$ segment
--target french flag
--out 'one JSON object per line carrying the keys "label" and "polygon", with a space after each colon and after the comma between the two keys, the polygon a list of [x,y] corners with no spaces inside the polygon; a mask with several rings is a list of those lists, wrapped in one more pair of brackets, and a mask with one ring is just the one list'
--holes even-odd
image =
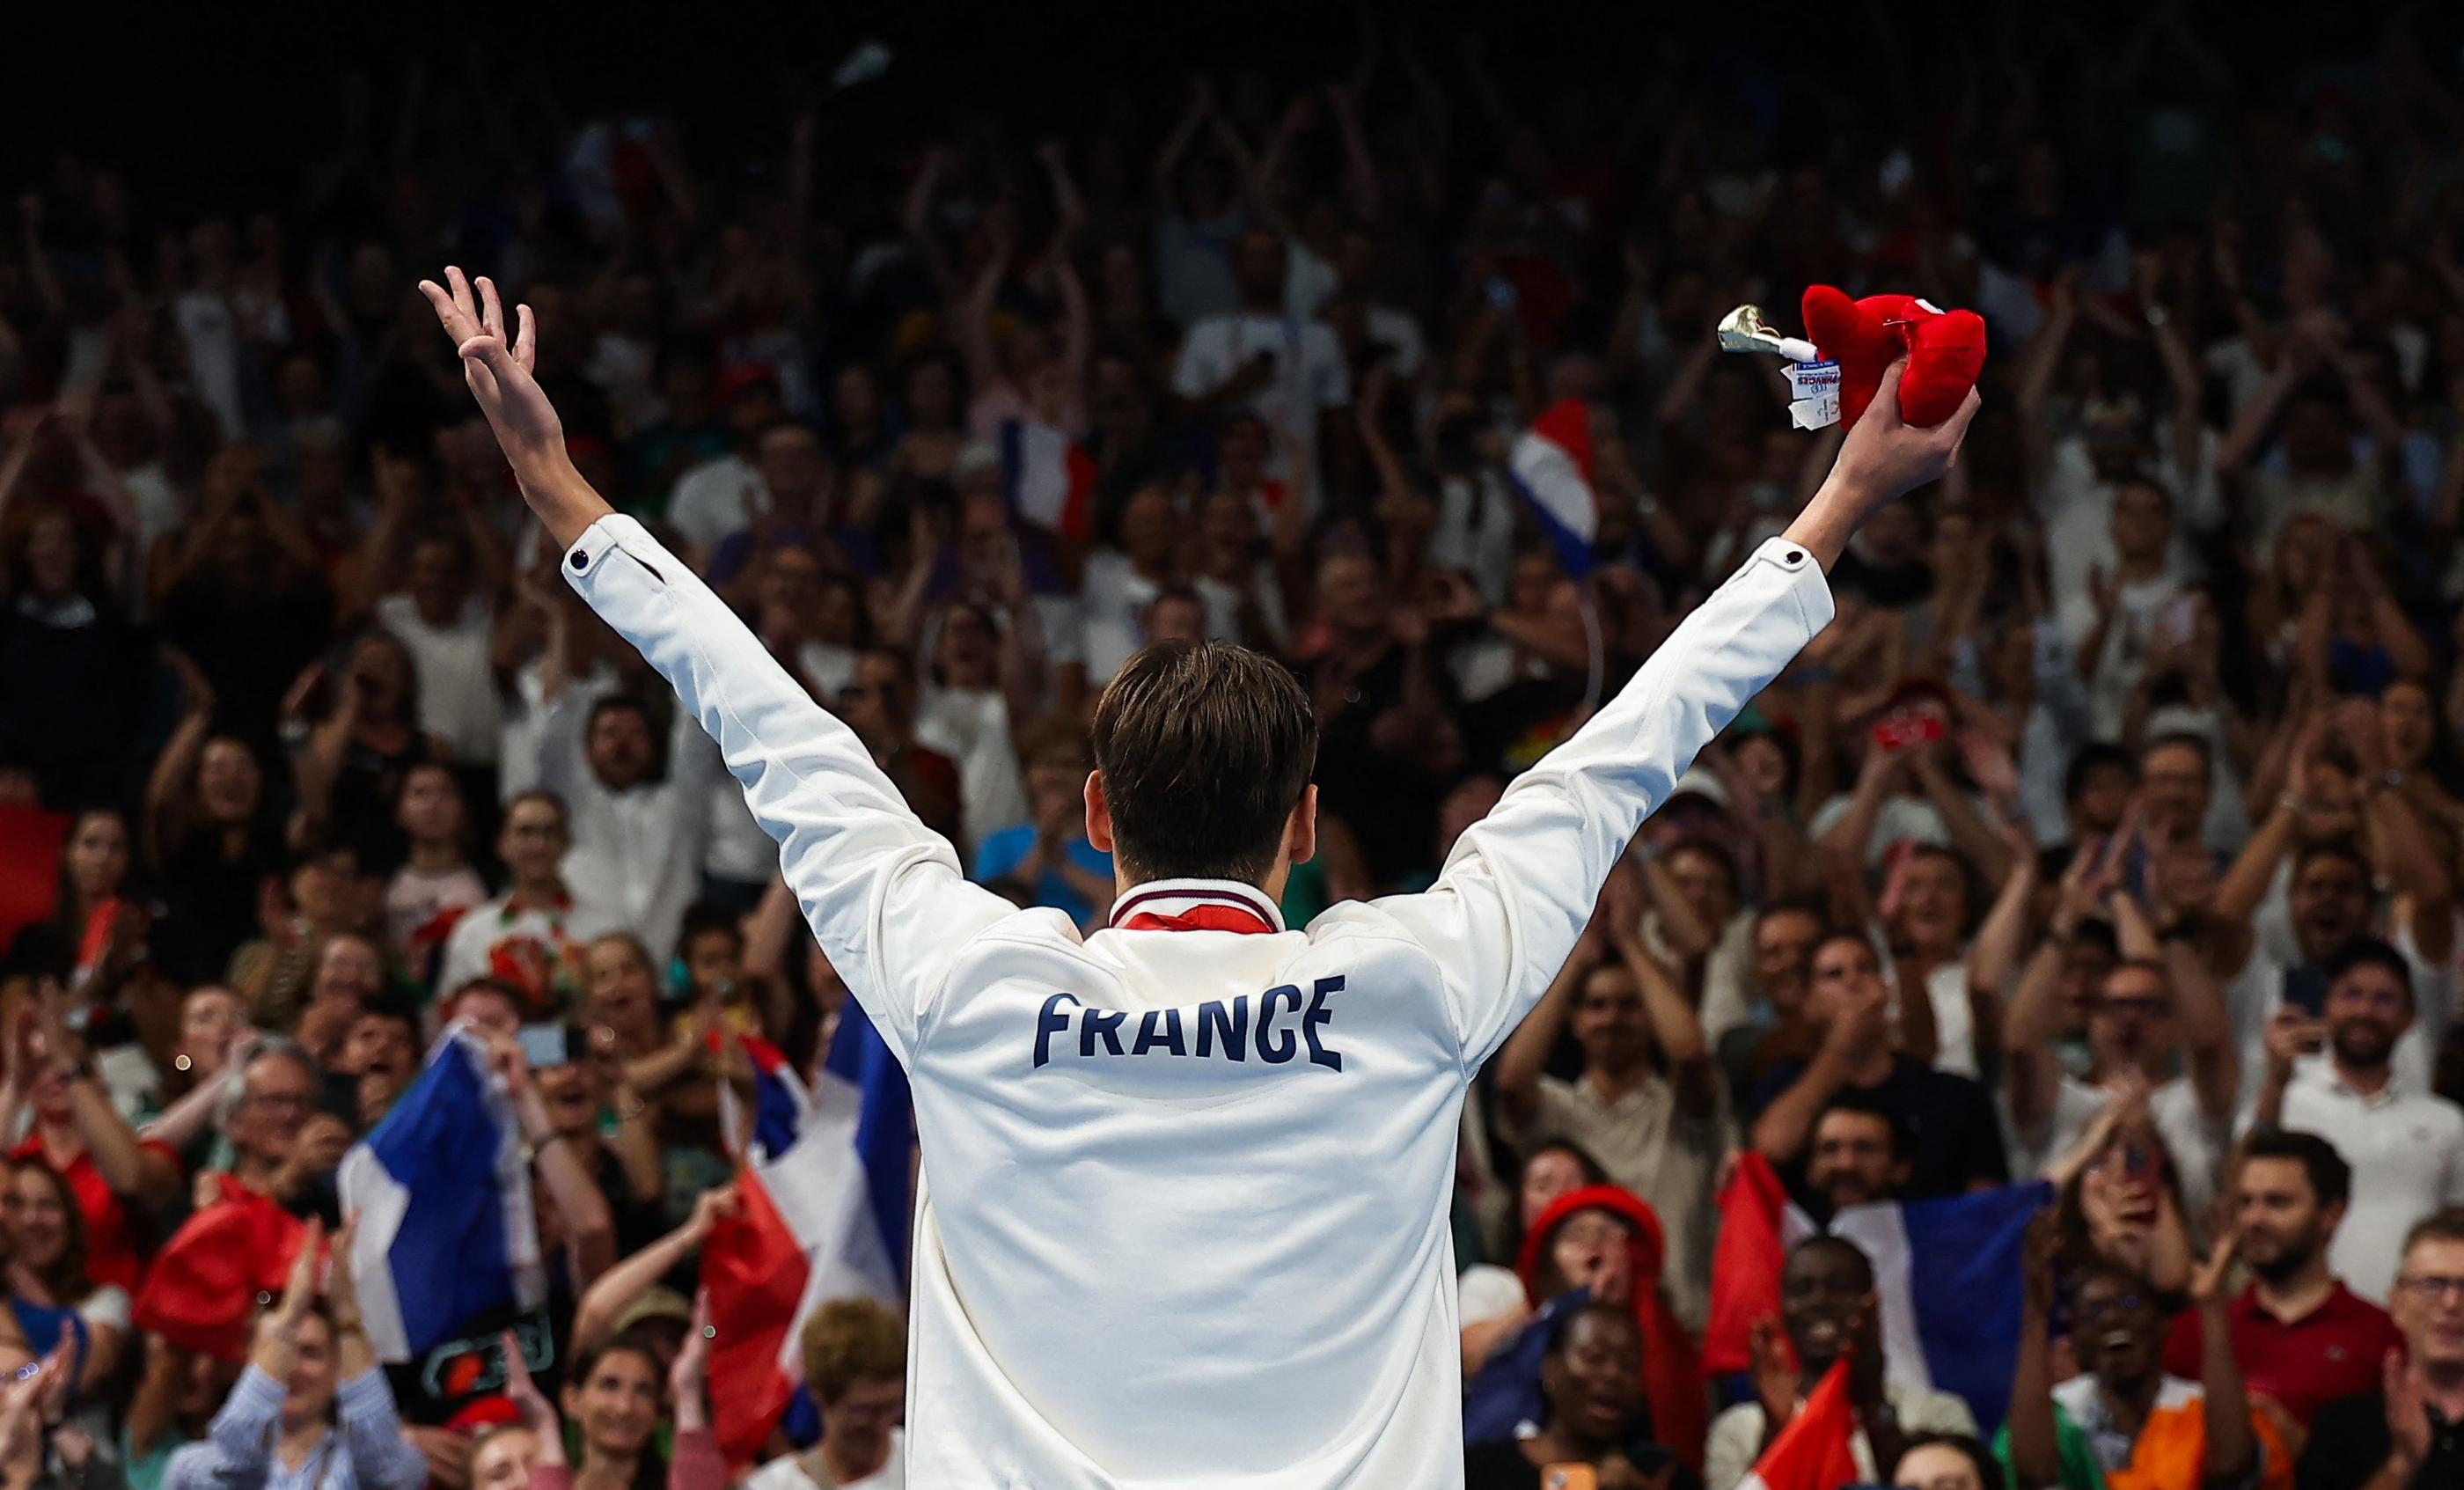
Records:
{"label": "french flag", "polygon": [[1568,575],[1579,581],[1594,566],[1593,550],[1598,528],[1590,406],[1579,399],[1566,398],[1548,408],[1514,442],[1509,452],[1508,474],[1554,547]]}
{"label": "french flag", "polygon": [[[715,1225],[702,1252],[701,1276],[715,1334],[709,1368],[715,1432],[731,1464],[748,1463],[761,1457],[802,1380],[801,1332],[805,1319],[822,1303],[860,1295],[904,1305],[913,1119],[906,1075],[861,1008],[851,1000],[844,1006],[830,1050],[810,1092],[803,1093],[799,1127],[782,1149],[752,1150],[738,1181],[738,1214]],[[757,1079],[794,1084],[792,1071],[763,1072],[757,1055]]]}
{"label": "french flag", "polygon": [[726,1137],[739,1159],[757,1163],[788,1152],[803,1130],[812,1101],[781,1049],[759,1038],[714,1030],[707,1038],[712,1052],[724,1056],[723,1043],[732,1041],[739,1045],[753,1069],[754,1100],[750,1133],[743,1132],[744,1119],[733,1086],[722,1083],[719,1088]]}
{"label": "french flag", "polygon": [[[2005,1415],[2019,1334],[2025,1235],[2031,1220],[2054,1199],[2051,1185],[2035,1182],[1953,1196],[1850,1207],[1836,1215],[1827,1231],[1855,1242],[1874,1265],[1888,1376],[1903,1386],[1948,1391],[1964,1398],[1989,1435]],[[1778,1314],[1780,1277],[1787,1250],[1821,1229],[1791,1200],[1762,1155],[1747,1152],[1719,1194],[1720,1218],[1705,1358],[1705,1369],[1723,1373],[1748,1369],[1751,1324]]]}
{"label": "french flag", "polygon": [[458,1024],[449,1027],[431,1047],[424,1070],[369,1135],[346,1153],[338,1176],[342,1210],[359,1217],[350,1253],[366,1332],[380,1361],[398,1364],[421,1357],[482,1313],[540,1308],[547,1293],[520,1131],[508,1093],[488,1067],[486,1045],[475,1033]]}
{"label": "french flag", "polygon": [[1010,512],[1023,520],[1073,538],[1086,538],[1090,533],[1095,467],[1088,453],[1063,430],[1037,421],[1008,420],[1001,427],[999,441],[1004,493]]}
{"label": "french flag", "polygon": [[1849,1360],[1835,1363],[1739,1484],[1739,1490],[1837,1490],[1859,1479],[1852,1444],[1856,1419],[1847,1394]]}

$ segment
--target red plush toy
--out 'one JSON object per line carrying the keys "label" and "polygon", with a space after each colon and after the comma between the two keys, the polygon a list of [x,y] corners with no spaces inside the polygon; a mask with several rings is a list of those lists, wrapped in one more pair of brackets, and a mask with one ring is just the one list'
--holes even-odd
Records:
{"label": "red plush toy", "polygon": [[1880,295],[1854,301],[1835,287],[1816,285],[1806,290],[1801,306],[1807,334],[1824,358],[1839,363],[1840,422],[1852,427],[1868,406],[1888,364],[1903,356],[1907,359],[1898,391],[1901,417],[1910,426],[1932,427],[1953,416],[1977,380],[1986,355],[1986,327],[1981,318],[1968,310],[1942,311],[1924,299],[1904,295]]}

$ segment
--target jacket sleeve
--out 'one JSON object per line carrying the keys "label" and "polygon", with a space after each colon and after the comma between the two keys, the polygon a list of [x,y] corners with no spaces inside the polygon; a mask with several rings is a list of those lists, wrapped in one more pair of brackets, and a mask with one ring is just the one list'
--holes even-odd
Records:
{"label": "jacket sleeve", "polygon": [[563,570],[574,589],[668,681],[712,738],[761,827],[781,846],[781,870],[819,943],[904,1064],[924,1006],[971,935],[1010,913],[1009,903],[964,881],[953,847],[917,819],[853,733],[816,703],[708,586],[631,518],[611,515],[592,525],[566,553]]}
{"label": "jacket sleeve", "polygon": [[174,1454],[165,1478],[165,1490],[244,1490],[264,1484],[270,1475],[273,1435],[285,1393],[283,1386],[252,1364],[245,1369],[209,1424],[206,1439],[184,1446]]}
{"label": "jacket sleeve", "polygon": [[1514,781],[1486,818],[1462,835],[1431,890],[1376,903],[1434,957],[1467,1067],[1482,1063],[1547,990],[1592,914],[1600,887],[1644,819],[1661,805],[1700,751],[1830,622],[1835,607],[1819,564],[1800,546],[1773,538],[1677,628],[1620,692],[1576,733]]}
{"label": "jacket sleeve", "polygon": [[341,1445],[348,1457],[359,1490],[421,1490],[429,1477],[425,1455],[403,1438],[400,1415],[382,1369],[373,1368],[339,1385],[337,1398]]}

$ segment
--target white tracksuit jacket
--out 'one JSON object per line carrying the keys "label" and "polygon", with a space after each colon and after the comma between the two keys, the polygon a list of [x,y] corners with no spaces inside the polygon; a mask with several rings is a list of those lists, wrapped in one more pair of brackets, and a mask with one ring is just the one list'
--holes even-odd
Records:
{"label": "white tracksuit jacket", "polygon": [[606,516],[566,554],[567,581],[670,681],[721,747],[822,947],[911,1074],[924,1171],[914,1219],[907,1449],[910,1483],[936,1490],[1434,1490],[1462,1484],[1459,1338],[1449,1210],[1459,1113],[1470,1077],[1552,981],[1620,851],[1696,754],[1833,616],[1819,564],[1784,540],[1766,542],[1584,729],[1514,782],[1488,818],[1464,834],[1430,892],[1335,907],[1293,931],[1254,887],[1209,881],[1139,886],[1136,910],[1261,922],[1255,930],[1106,930],[1083,938],[1062,912],[1020,909],[964,879],[953,849],[913,817],[852,734],[813,702],[706,586],[630,518]]}

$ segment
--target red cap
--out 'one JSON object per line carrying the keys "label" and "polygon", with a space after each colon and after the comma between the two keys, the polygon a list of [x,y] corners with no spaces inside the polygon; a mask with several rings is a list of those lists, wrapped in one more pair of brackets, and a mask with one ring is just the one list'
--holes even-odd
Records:
{"label": "red cap", "polygon": [[521,1419],[518,1411],[509,1398],[497,1394],[473,1399],[449,1418],[444,1426],[450,1431],[473,1435],[482,1427],[518,1423]]}

